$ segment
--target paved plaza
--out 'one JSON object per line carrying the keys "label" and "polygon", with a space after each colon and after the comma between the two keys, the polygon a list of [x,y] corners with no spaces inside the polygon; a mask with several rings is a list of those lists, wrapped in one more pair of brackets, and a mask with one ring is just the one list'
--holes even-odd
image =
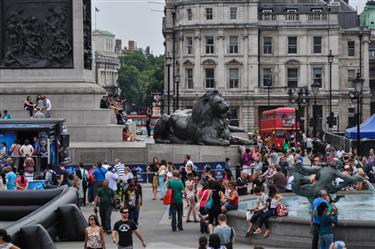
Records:
{"label": "paved plaza", "polygon": [[[198,239],[201,235],[199,231],[199,223],[184,223],[184,231],[173,233],[171,232],[170,221],[168,218],[168,211],[167,206],[162,205],[161,201],[151,201],[151,189],[145,186],[143,204],[140,215],[140,229],[149,249],[160,249],[164,248],[173,249],[191,249],[198,248]],[[83,248],[83,242],[65,242],[63,243],[57,243],[57,249],[68,249]],[[118,249],[112,243],[110,234],[106,236],[107,249]],[[83,208],[84,215],[87,217],[94,212],[92,210],[92,205]],[[242,249],[253,249],[253,246],[242,244],[236,244],[233,248]],[[134,234],[133,236],[134,246],[135,249],[143,248]],[[112,215],[112,226],[120,217],[119,212],[114,212]],[[266,249],[275,249],[267,247]]]}

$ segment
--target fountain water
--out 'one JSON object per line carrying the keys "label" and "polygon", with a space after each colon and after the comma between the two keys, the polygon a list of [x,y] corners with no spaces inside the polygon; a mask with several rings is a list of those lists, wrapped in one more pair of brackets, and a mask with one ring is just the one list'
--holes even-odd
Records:
{"label": "fountain water", "polygon": [[375,194],[375,188],[372,184],[372,182],[371,184],[368,180],[364,179],[363,182],[365,182],[367,185],[369,189],[369,191],[370,191]]}

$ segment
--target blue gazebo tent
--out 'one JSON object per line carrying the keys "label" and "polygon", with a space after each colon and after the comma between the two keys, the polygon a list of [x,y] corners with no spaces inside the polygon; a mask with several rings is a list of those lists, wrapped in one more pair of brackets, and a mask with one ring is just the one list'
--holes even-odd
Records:
{"label": "blue gazebo tent", "polygon": [[[363,139],[375,139],[375,114],[374,114],[367,120],[361,124],[360,125],[360,138]],[[357,137],[357,126],[346,129],[345,133],[345,137],[349,138],[350,139],[356,139]]]}

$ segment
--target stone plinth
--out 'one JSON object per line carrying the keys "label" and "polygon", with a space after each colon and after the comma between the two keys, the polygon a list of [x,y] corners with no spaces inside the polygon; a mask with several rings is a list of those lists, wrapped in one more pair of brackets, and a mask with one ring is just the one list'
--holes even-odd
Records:
{"label": "stone plinth", "polygon": [[82,161],[82,162],[93,163],[98,161],[107,160],[113,162],[117,157],[126,163],[138,163],[147,164],[151,162],[154,156],[155,157],[176,163],[182,163],[185,154],[190,154],[194,162],[215,162],[224,161],[227,156],[235,163],[238,162],[240,158],[238,148],[238,146],[223,147],[217,146],[180,145],[156,144],[140,142],[136,143],[127,143],[123,142],[111,143],[84,143],[74,142],[70,144],[70,150],[72,161],[75,164]]}

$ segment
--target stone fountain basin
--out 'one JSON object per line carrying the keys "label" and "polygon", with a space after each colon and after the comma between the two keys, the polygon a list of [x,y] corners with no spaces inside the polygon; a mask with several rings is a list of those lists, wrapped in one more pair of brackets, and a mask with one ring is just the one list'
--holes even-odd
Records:
{"label": "stone fountain basin", "polygon": [[[246,220],[246,210],[238,210],[234,211],[228,212],[228,223],[235,228],[237,235],[236,240],[245,243],[264,246],[288,248],[303,249],[311,248],[312,235],[311,234],[310,217],[290,217],[292,216],[272,218],[269,220],[272,233],[270,237],[264,239],[262,234],[255,235],[250,238],[244,238],[248,227],[248,223]],[[339,219],[338,225],[333,229],[334,233],[334,240],[344,240],[348,248],[353,249],[375,249],[375,220],[343,219]],[[367,191],[358,191],[354,192],[343,192],[338,194],[350,195],[367,194],[370,192]],[[241,202],[250,201],[257,198],[254,196],[248,196],[241,198]],[[292,194],[285,194],[285,199],[289,196],[295,196]],[[360,209],[361,205],[358,205],[358,209]],[[354,207],[357,203],[353,203]]]}

